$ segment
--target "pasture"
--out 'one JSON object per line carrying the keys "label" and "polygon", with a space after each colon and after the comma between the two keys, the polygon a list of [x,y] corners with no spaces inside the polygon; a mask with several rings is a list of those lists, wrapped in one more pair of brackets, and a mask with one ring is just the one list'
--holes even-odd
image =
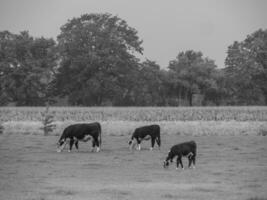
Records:
{"label": "pasture", "polygon": [[[103,150],[99,153],[90,153],[91,143],[80,143],[80,151],[74,149],[70,154],[66,151],[56,154],[56,143],[59,136],[55,135],[44,136],[38,133],[23,132],[19,133],[5,133],[0,136],[0,199],[39,200],[46,200],[91,199],[95,200],[140,199],[168,199],[196,199],[200,200],[213,199],[246,199],[262,199],[267,197],[267,145],[267,137],[254,135],[239,136],[223,135],[202,136],[170,134],[162,133],[162,148],[149,151],[150,142],[145,142],[141,151],[130,152],[127,145],[129,135],[107,135],[103,130]],[[175,170],[174,163],[166,170],[161,165],[171,145],[192,139],[196,141],[198,146],[196,169]],[[184,165],[187,166],[187,160],[183,159]]]}
{"label": "pasture", "polygon": [[[47,113],[44,107],[0,107],[0,124],[4,130],[0,137],[0,199],[21,200],[77,200],[90,199],[94,200],[147,199],[164,199],[168,200],[177,199],[191,199],[204,200],[208,199],[247,200],[266,200],[267,196],[267,136],[267,107],[223,107],[163,108],[159,107],[131,108],[95,107],[91,108],[79,107],[51,107]],[[98,153],[91,153],[91,142],[81,143],[79,151],[56,153],[56,143],[65,127],[74,123],[99,121],[102,126],[102,151]],[[194,139],[197,143],[197,150],[196,169],[175,170],[175,163],[167,169],[163,169],[163,163],[171,145]],[[129,151],[127,143],[133,130],[138,127],[154,123],[160,124],[161,130],[162,148],[149,151],[150,141],[143,142],[141,151]],[[42,122],[47,115],[53,115],[52,123],[56,125],[55,129],[47,135],[44,135]],[[186,167],[188,162],[184,157],[183,162]]]}

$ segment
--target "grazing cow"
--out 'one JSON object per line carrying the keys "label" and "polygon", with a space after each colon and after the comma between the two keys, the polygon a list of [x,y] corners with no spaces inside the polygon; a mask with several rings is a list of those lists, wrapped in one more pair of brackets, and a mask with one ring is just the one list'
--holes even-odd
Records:
{"label": "grazing cow", "polygon": [[74,124],[65,128],[57,144],[58,152],[60,152],[63,150],[69,140],[69,153],[72,149],[73,144],[75,144],[76,149],[78,149],[78,141],[81,141],[86,142],[92,138],[92,145],[94,149],[96,146],[96,152],[100,152],[101,140],[101,127],[100,123],[96,122],[92,123]]}
{"label": "grazing cow", "polygon": [[142,140],[147,140],[151,139],[151,146],[150,150],[152,150],[154,146],[156,140],[157,145],[158,144],[159,149],[160,147],[161,143],[160,134],[160,126],[158,125],[148,125],[150,126],[146,126],[140,127],[135,129],[134,133],[132,135],[131,140],[127,143],[130,145],[130,149],[131,151],[134,144],[134,140],[136,140],[138,146],[137,147],[138,150],[141,150],[141,146],[140,144]]}
{"label": "grazing cow", "polygon": [[169,161],[172,162],[173,162],[173,158],[177,156],[177,168],[175,169],[178,169],[180,163],[183,170],[182,156],[183,157],[188,157],[188,161],[189,161],[188,167],[190,168],[190,167],[193,162],[193,168],[195,168],[196,150],[197,146],[195,141],[188,141],[190,142],[186,142],[182,143],[172,146],[169,152],[167,157],[164,162],[164,167],[165,169],[168,165],[169,167]]}

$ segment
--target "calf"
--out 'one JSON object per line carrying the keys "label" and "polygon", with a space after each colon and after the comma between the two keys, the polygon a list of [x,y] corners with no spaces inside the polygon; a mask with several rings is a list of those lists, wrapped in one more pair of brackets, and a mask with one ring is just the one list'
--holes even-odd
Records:
{"label": "calf", "polygon": [[168,165],[169,167],[169,161],[172,162],[173,162],[173,158],[177,156],[177,168],[175,169],[178,169],[180,163],[183,170],[182,156],[183,157],[188,157],[188,161],[189,161],[188,167],[190,168],[190,167],[193,162],[193,168],[195,168],[196,152],[197,145],[196,145],[195,141],[188,141],[190,142],[186,142],[182,143],[172,146],[169,152],[167,157],[164,162],[164,167],[165,169]]}
{"label": "calf", "polygon": [[96,146],[96,152],[100,152],[101,140],[101,127],[100,123],[96,122],[92,123],[74,124],[65,128],[57,144],[57,151],[60,152],[63,150],[69,139],[69,153],[72,149],[72,147],[75,142],[75,146],[77,150],[78,148],[78,141],[81,141],[86,142],[92,138],[92,145],[94,149]]}
{"label": "calf", "polygon": [[155,140],[157,144],[160,149],[161,142],[160,135],[160,126],[158,125],[148,125],[150,126],[146,126],[140,127],[135,129],[134,133],[132,135],[131,140],[127,143],[130,145],[130,149],[131,151],[134,144],[134,140],[136,140],[138,146],[137,147],[138,150],[141,150],[141,145],[140,145],[142,140],[147,140],[151,139],[151,146],[150,150],[152,150],[154,146],[155,142]]}

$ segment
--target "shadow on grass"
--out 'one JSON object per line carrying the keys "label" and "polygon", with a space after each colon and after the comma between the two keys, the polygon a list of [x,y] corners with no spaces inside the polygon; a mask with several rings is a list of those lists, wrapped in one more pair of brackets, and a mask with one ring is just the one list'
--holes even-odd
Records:
{"label": "shadow on grass", "polygon": [[126,196],[131,196],[132,194],[132,192],[130,191],[125,190],[111,189],[106,189],[108,188],[99,190],[99,193],[104,194],[116,199],[124,199],[128,197]]}
{"label": "shadow on grass", "polygon": [[179,196],[177,195],[169,194],[165,194],[160,196],[163,198],[168,199],[179,199]]}
{"label": "shadow on grass", "polygon": [[207,193],[211,193],[216,191],[213,187],[212,189],[208,188],[196,187],[192,189],[194,190],[194,191]]}
{"label": "shadow on grass", "polygon": [[105,165],[100,163],[86,163],[88,164],[83,164],[83,167],[91,169],[100,169],[104,167],[105,167]]}
{"label": "shadow on grass", "polygon": [[77,192],[70,190],[59,189],[55,191],[54,194],[62,196],[68,196],[77,194]]}

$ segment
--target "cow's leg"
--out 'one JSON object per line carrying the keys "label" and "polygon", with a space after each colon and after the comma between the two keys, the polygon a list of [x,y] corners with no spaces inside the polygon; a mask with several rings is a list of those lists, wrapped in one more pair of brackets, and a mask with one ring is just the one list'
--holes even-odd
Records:
{"label": "cow's leg", "polygon": [[[178,169],[179,168],[180,160],[179,156],[178,155],[176,162],[176,166],[177,164],[176,169]],[[172,158],[171,161],[172,163]]]}
{"label": "cow's leg", "polygon": [[155,143],[155,137],[151,137],[151,146],[150,150],[153,150]]}
{"label": "cow's leg", "polygon": [[188,165],[189,169],[192,163],[192,160],[193,154],[191,151],[187,156],[188,160]]}
{"label": "cow's leg", "polygon": [[97,137],[94,138],[94,139],[96,147],[96,152],[99,152],[100,150],[100,146],[99,141]]}
{"label": "cow's leg", "polygon": [[195,164],[196,158],[195,154],[191,157],[193,164],[193,170],[195,168]]}
{"label": "cow's leg", "polygon": [[160,138],[158,136],[156,139],[156,142],[160,150],[160,144],[161,146],[160,142]]}
{"label": "cow's leg", "polygon": [[75,146],[77,150],[79,149],[78,142],[78,140],[75,141]]}
{"label": "cow's leg", "polygon": [[177,161],[177,163],[180,163],[182,169],[184,169],[183,166],[182,160],[182,156],[178,156]]}
{"label": "cow's leg", "polygon": [[192,163],[192,159],[189,155],[188,160],[189,164],[188,162],[188,167],[189,169]]}
{"label": "cow's leg", "polygon": [[93,137],[92,142],[92,150],[91,151],[93,152],[95,148],[96,144],[95,143],[95,139]]}
{"label": "cow's leg", "polygon": [[71,152],[73,144],[74,144],[74,139],[70,139],[69,148],[69,152]]}
{"label": "cow's leg", "polygon": [[141,139],[140,138],[136,138],[137,144],[136,150],[137,148],[137,150],[141,150]]}

